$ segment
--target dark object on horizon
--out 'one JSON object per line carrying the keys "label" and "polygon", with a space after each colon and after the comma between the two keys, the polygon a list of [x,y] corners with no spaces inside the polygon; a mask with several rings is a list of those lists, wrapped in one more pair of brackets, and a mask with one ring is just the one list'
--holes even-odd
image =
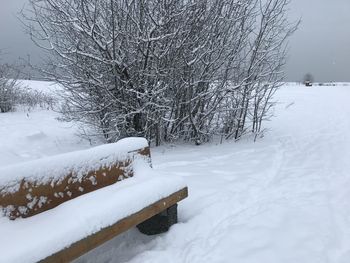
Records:
{"label": "dark object on horizon", "polygon": [[309,87],[313,86],[314,78],[312,74],[308,73],[304,76],[303,82],[305,85],[305,86]]}
{"label": "dark object on horizon", "polygon": [[308,81],[306,81],[304,82],[305,86],[309,87],[313,86],[312,82]]}

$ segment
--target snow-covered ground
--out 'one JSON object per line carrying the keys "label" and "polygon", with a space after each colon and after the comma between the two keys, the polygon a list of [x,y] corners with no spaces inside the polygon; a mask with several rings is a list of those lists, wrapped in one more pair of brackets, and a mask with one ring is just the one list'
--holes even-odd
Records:
{"label": "snow-covered ground", "polygon": [[[18,111],[14,112],[0,114],[0,166],[8,165],[30,160],[72,151],[79,149],[84,149],[90,147],[89,143],[76,136],[77,129],[74,125],[57,121],[58,114],[54,112],[41,109],[29,109],[22,106]],[[43,93],[54,94],[59,87],[49,82],[41,81],[32,81],[24,80],[20,82],[21,86],[29,89],[33,89]]]}
{"label": "snow-covered ground", "polygon": [[5,113],[0,114],[0,166],[2,166],[44,157],[66,152],[87,148],[90,146],[87,141],[85,141],[75,135],[77,131],[75,127],[70,124],[57,121],[56,119],[59,115],[55,112],[43,110],[31,110],[21,109],[17,112]]}
{"label": "snow-covered ground", "polygon": [[[199,146],[185,145],[163,146],[152,150],[154,168],[167,176],[182,176],[189,186],[189,197],[179,204],[179,224],[173,226],[168,233],[150,237],[142,235],[135,228],[76,261],[80,263],[95,262],[153,262],[184,262],[291,263],[350,263],[350,87],[345,86],[308,88],[289,84],[277,93],[276,98],[280,101],[275,112],[276,117],[267,125],[269,130],[262,139],[255,143],[250,140],[243,140],[237,143],[211,144]],[[39,110],[28,113],[22,111],[14,113],[0,114],[0,166],[55,154],[89,147],[88,143],[74,136],[75,128],[55,120],[56,114]]]}

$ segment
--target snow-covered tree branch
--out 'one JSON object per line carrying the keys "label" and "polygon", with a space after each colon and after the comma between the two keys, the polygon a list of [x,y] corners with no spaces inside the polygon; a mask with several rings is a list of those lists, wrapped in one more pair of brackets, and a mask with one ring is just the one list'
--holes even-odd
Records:
{"label": "snow-covered tree branch", "polygon": [[87,136],[103,136],[108,143],[127,136],[144,136],[156,144],[181,139],[201,143],[217,135],[238,139],[247,132],[253,132],[256,136],[262,129],[262,121],[269,116],[272,97],[282,78],[282,67],[285,59],[287,38],[296,28],[286,20],[286,9],[289,3],[285,0],[207,0],[203,1],[191,0],[113,0],[99,1],[77,0],[30,0],[30,9],[24,15],[28,23],[28,31],[35,42],[50,54],[48,65],[43,71],[49,78],[62,84],[65,89],[63,96],[65,103],[62,109],[63,119],[81,123]]}

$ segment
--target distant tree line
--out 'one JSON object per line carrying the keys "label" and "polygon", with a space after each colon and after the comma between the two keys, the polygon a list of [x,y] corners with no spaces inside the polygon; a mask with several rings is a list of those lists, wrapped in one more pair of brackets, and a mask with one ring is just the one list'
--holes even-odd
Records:
{"label": "distant tree line", "polygon": [[83,134],[89,137],[101,136],[109,143],[128,136],[143,136],[158,145],[164,142],[179,140],[192,141],[199,144],[217,136],[227,139],[233,138],[237,140],[246,134],[253,134],[256,138],[263,131],[262,122],[270,117],[274,94],[283,79],[283,66],[285,62],[287,40],[296,28],[296,24],[289,23],[287,19],[288,0],[111,0],[101,1],[79,0],[30,0],[31,10],[23,14],[28,25],[28,31],[34,42],[49,53],[47,66],[41,70],[48,78],[61,84],[66,89],[62,94],[64,101],[61,111],[64,120],[77,122],[81,124]]}

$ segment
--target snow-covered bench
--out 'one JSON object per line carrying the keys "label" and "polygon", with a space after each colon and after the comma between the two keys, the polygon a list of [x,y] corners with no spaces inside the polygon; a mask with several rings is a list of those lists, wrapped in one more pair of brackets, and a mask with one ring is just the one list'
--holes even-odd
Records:
{"label": "snow-covered bench", "polygon": [[187,187],[180,178],[171,178],[158,174],[150,166],[150,151],[146,140],[142,138],[128,138],[116,143],[97,147],[90,149],[42,159],[13,166],[9,166],[0,168],[0,206],[2,213],[0,217],[0,262],[68,262],[84,254],[132,227],[137,226],[143,233],[154,234],[166,231],[177,219],[176,207],[178,202],[187,197]]}

